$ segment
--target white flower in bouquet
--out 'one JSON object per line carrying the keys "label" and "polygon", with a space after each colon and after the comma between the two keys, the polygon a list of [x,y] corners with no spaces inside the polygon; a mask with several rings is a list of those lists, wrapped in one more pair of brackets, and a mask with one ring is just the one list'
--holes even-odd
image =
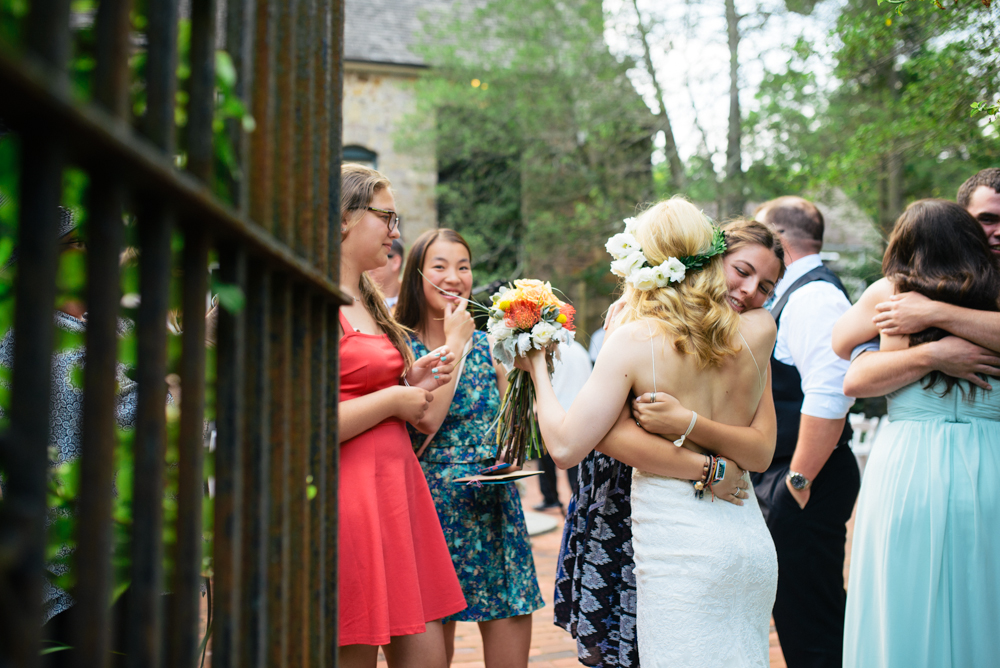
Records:
{"label": "white flower in bouquet", "polygon": [[683,280],[686,274],[686,267],[681,261],[674,257],[671,257],[659,266],[663,267],[669,278],[673,282],[679,282]]}
{"label": "white flower in bouquet", "polygon": [[636,288],[643,291],[650,290],[658,286],[658,280],[657,273],[654,268],[648,267],[643,267],[633,272],[629,280]]}
{"label": "white flower in bouquet", "polygon": [[557,331],[557,327],[545,321],[540,321],[532,328],[531,335],[535,343],[539,347],[544,347],[553,341],[553,338]]}
{"label": "white flower in bouquet", "polygon": [[524,332],[517,335],[516,346],[518,356],[525,356],[532,348],[532,335],[526,332]]}
{"label": "white flower in bouquet", "polygon": [[638,269],[645,263],[646,259],[641,251],[636,251],[631,253],[627,256],[616,260],[611,263],[611,271],[615,274],[626,278],[630,276],[634,270]]}
{"label": "white flower in bouquet", "polygon": [[627,256],[632,253],[640,250],[640,246],[634,236],[629,233],[620,233],[613,236],[606,242],[606,251],[615,258],[620,259]]}
{"label": "white flower in bouquet", "polygon": [[506,326],[503,319],[494,320],[489,323],[488,330],[490,335],[497,341],[503,341],[512,335],[514,330]]}

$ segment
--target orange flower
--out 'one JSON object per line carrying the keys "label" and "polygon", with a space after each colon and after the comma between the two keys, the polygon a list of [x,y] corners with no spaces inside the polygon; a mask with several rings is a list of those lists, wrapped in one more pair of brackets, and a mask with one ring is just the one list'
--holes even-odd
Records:
{"label": "orange flower", "polygon": [[512,329],[518,329],[529,330],[540,321],[541,310],[538,304],[523,299],[512,302],[505,315],[505,325]]}
{"label": "orange flower", "polygon": [[560,314],[556,321],[562,322],[564,328],[569,331],[574,331],[575,327],[574,323],[575,313],[575,308],[568,304],[562,303],[560,306]]}

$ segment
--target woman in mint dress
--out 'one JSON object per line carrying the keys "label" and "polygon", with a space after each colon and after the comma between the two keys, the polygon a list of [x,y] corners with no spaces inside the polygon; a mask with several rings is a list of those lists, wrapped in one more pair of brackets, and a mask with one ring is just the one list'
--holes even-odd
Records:
{"label": "woman in mint dress", "polygon": [[[844,668],[921,667],[947,668],[1000,665],[1000,456],[1000,391],[994,378],[992,392],[935,372],[888,395],[888,423],[881,431],[867,464],[858,501],[851,556],[844,647]],[[997,311],[1000,292],[1000,270],[978,222],[956,203],[924,199],[909,206],[897,222],[882,265],[886,278],[873,285],[842,321],[852,342],[859,343],[872,335],[875,306],[895,293],[915,291],[933,299],[985,311]],[[899,349],[943,338],[947,332],[935,328],[906,337],[881,336],[881,351]]]}
{"label": "woman in mint dress", "polygon": [[450,382],[434,392],[434,399],[417,429],[409,426],[412,444],[425,474],[468,608],[443,619],[449,659],[453,656],[455,621],[478,622],[483,639],[485,666],[527,666],[531,634],[531,612],[544,606],[538,585],[520,498],[514,483],[476,486],[452,483],[455,479],[476,474],[495,463],[495,434],[493,430],[506,380],[502,367],[494,364],[487,335],[476,330],[464,304],[472,289],[471,254],[465,240],[453,230],[435,229],[418,238],[409,253],[395,314],[399,322],[415,331],[409,342],[415,354],[422,355],[446,343],[454,351],[468,350],[459,374],[457,367]]}

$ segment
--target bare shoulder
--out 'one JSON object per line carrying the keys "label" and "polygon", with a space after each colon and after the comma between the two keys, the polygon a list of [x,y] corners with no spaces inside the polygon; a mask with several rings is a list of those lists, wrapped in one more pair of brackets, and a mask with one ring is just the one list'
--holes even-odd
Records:
{"label": "bare shoulder", "polygon": [[876,304],[889,300],[895,290],[893,285],[889,279],[885,278],[881,278],[867,288],[859,299],[857,303],[864,308],[869,308],[873,310]]}
{"label": "bare shoulder", "polygon": [[766,346],[772,346],[776,338],[777,328],[775,321],[770,312],[762,308],[747,311],[741,314],[740,331],[750,344],[756,346],[760,344]]}

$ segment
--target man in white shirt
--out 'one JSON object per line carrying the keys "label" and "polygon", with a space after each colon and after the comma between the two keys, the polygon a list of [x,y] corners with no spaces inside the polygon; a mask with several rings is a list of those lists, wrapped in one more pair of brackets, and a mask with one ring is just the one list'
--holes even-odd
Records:
{"label": "man in white shirt", "polygon": [[390,311],[394,308],[398,300],[401,287],[400,274],[404,256],[404,249],[399,239],[394,239],[388,256],[388,263],[383,267],[369,270],[369,275],[379,286],[385,298],[385,302]]}
{"label": "man in white shirt", "polygon": [[771,365],[778,433],[774,459],[768,471],[754,476],[755,491],[775,543],[778,559],[779,578],[773,618],[788,668],[812,667],[839,668],[842,662],[843,627],[846,598],[843,576],[847,522],[851,515],[860,485],[859,469],[849,447],[851,430],[845,419],[853,400],[843,394],[843,381],[849,363],[839,358],[830,346],[833,326],[851,303],[839,279],[820,261],[824,227],[823,216],[813,204],[799,197],[784,197],[762,204],[755,218],[775,227],[780,234],[788,265],[784,276],[776,288],[772,313],[778,324],[777,339]]}

